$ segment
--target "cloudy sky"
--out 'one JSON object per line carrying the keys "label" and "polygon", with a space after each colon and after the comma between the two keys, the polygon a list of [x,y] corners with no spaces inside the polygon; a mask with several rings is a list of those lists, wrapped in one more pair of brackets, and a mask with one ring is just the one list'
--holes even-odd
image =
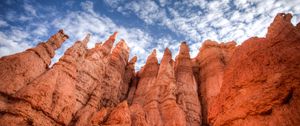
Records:
{"label": "cloudy sky", "polygon": [[56,53],[54,62],[58,60],[63,54],[66,49],[72,45],[74,41],[83,39],[87,33],[91,33],[92,37],[88,45],[89,48],[93,48],[95,43],[104,41],[115,31],[119,32],[117,40],[125,39],[131,49],[131,56],[138,55],[138,61],[136,67],[138,69],[144,64],[147,57],[155,47],[158,52],[158,58],[162,57],[164,48],[168,47],[172,51],[173,56],[177,54],[180,42],[185,41],[189,44],[191,51],[191,57],[196,56],[199,48],[204,40],[209,39],[220,42],[224,42],[233,40],[240,44],[248,38],[253,36],[264,37],[268,27],[275,15],[279,12],[288,12],[294,15],[292,22],[295,24],[300,21],[300,0],[207,0],[173,0],[138,0],[134,1],[118,0],[106,0],[102,1],[98,0],[93,1],[67,0],[0,0],[0,57],[22,51],[33,46],[42,41],[46,41],[49,37],[60,29],[64,29],[70,37]]}

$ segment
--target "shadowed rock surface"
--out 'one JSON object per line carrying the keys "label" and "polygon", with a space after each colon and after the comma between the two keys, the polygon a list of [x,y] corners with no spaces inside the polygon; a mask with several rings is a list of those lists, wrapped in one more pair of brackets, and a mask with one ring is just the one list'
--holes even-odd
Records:
{"label": "shadowed rock surface", "polygon": [[52,126],[68,125],[73,126],[87,126],[91,125],[112,126],[196,126],[204,125],[224,126],[271,126],[276,125],[283,126],[300,125],[300,22],[295,26],[291,23],[292,15],[279,13],[269,27],[265,38],[252,37],[239,46],[234,42],[219,43],[208,39],[202,45],[196,58],[191,58],[189,48],[186,42],[181,43],[179,52],[174,61],[170,50],[166,47],[162,60],[158,61],[155,49],[148,57],[146,63],[139,71],[135,72],[134,66],[137,60],[136,56],[129,60],[130,49],[123,38],[113,47],[117,32],[113,33],[107,40],[102,43],[97,43],[93,49],[86,49],[90,37],[89,33],[83,40],[75,42],[53,66],[49,67],[51,59],[54,57],[54,53],[68,37],[62,30],[53,35],[49,40],[23,52],[0,58],[0,125],[6,126],[23,125]]}

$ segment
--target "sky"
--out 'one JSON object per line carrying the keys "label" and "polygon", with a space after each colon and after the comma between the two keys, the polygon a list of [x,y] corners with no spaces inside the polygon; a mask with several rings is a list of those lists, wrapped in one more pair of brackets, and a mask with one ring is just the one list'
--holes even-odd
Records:
{"label": "sky", "polygon": [[133,0],[129,1],[125,0],[96,0],[92,1],[74,0],[0,0],[0,57],[20,52],[35,46],[40,42],[46,41],[50,36],[54,34],[60,29],[64,29],[65,33],[71,37],[56,52],[53,62],[57,62],[67,48],[69,48],[76,40],[82,40],[89,32],[92,38],[88,44],[88,48],[93,48],[96,43],[105,41],[113,32],[118,31],[117,43],[121,39],[125,40],[130,48],[130,57],[137,56],[138,60],[136,64],[136,70],[140,69],[153,49],[157,49],[157,58],[161,59],[165,48],[167,47],[171,50],[173,57],[178,54],[179,44],[184,41],[189,44],[191,57],[195,57],[197,54],[202,42],[208,39],[220,42],[236,41],[239,44],[251,37],[264,37],[270,24],[277,13],[283,12],[293,14],[292,24],[296,25],[300,20],[300,0]]}

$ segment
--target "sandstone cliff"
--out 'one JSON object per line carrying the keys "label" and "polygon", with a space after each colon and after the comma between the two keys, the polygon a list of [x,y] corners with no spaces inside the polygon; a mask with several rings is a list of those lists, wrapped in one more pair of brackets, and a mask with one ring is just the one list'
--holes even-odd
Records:
{"label": "sandstone cliff", "polygon": [[219,96],[214,105],[214,110],[208,118],[213,125],[285,125],[300,125],[299,91],[300,81],[299,79],[300,75],[300,55],[299,51],[300,47],[300,30],[291,24],[291,14],[278,14],[271,25],[269,26],[266,38],[251,38],[247,40],[240,46],[236,48],[224,72],[223,82]]}
{"label": "sandstone cliff", "polygon": [[146,63],[139,71],[135,72],[134,67],[138,57],[134,57],[129,60],[129,54],[130,50],[125,41],[121,39],[113,48],[117,33],[113,33],[104,43],[97,43],[95,47],[87,50],[87,45],[90,35],[86,36],[83,40],[75,42],[53,66],[49,67],[51,59],[55,52],[68,37],[62,30],[52,36],[49,40],[23,52],[0,58],[0,125],[8,126],[15,125],[37,125],[41,126],[70,125],[82,126],[86,125],[125,126],[191,126],[210,125],[214,126],[227,125],[241,125],[252,126],[261,125],[265,126],[278,125],[286,126],[293,125],[300,125],[300,40],[300,22],[295,27],[291,22],[292,15],[279,13],[269,27],[265,38],[252,37],[237,47],[236,42],[219,43],[208,39],[203,43],[196,58],[190,58],[190,51],[186,42],[181,43],[179,52],[174,61],[170,50],[166,47],[162,60],[158,61],[155,49],[148,57]]}

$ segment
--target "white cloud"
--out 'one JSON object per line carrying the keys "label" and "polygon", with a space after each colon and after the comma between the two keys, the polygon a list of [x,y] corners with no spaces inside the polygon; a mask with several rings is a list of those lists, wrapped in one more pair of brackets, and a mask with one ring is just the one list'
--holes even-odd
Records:
{"label": "white cloud", "polygon": [[160,6],[164,7],[165,6],[168,4],[168,0],[159,0],[159,2]]}
{"label": "white cloud", "polygon": [[33,33],[40,36],[44,36],[48,35],[48,29],[46,25],[41,25],[39,26],[31,32]]}
{"label": "white cloud", "polygon": [[[164,7],[165,0],[159,1],[158,0],[159,6],[153,1],[143,1],[133,2],[113,1],[113,5],[112,8],[116,8],[124,4],[125,8],[122,9],[122,13],[133,13],[146,23],[150,24],[157,23],[167,28],[176,33],[177,33],[187,37],[185,38],[194,42],[204,41],[203,39],[209,38],[221,41],[236,40],[240,43],[247,38],[255,35],[263,37],[269,24],[270,24],[275,15],[280,12],[290,12],[294,14],[293,22],[299,21],[300,17],[300,7],[298,6],[300,2],[296,0],[282,1],[266,0],[262,1],[258,0],[234,0],[232,5],[229,0],[218,1],[196,0],[188,0],[181,2],[175,2],[173,6]],[[108,5],[112,5],[112,2],[107,1]],[[233,37],[231,39],[227,36]],[[213,29],[218,28],[220,29]]]}
{"label": "white cloud", "polygon": [[6,21],[0,19],[0,27],[4,27],[9,25],[8,24]]}
{"label": "white cloud", "polygon": [[[172,2],[165,0],[150,1],[146,0],[133,1],[115,0],[105,0],[105,3],[113,8],[111,10],[119,12],[127,16],[136,16],[148,26],[162,27],[173,32],[177,35],[184,36],[190,46],[191,57],[195,57],[198,52],[198,48],[202,45],[199,43],[206,39],[210,39],[222,42],[236,40],[239,44],[249,37],[256,36],[263,37],[266,33],[267,29],[277,12],[291,12],[295,16],[292,20],[294,24],[300,20],[300,1],[294,0],[285,1],[281,0],[274,1],[272,0],[234,0],[232,5],[229,0],[218,1],[198,0],[189,0]],[[55,28],[59,29],[63,28],[70,37],[65,43],[61,49],[57,51],[58,55],[54,57],[55,62],[62,55],[64,51],[74,43],[74,41],[83,39],[88,32],[92,34],[88,47],[92,48],[96,42],[104,41],[115,31],[119,31],[117,42],[122,38],[126,41],[131,49],[130,56],[137,55],[139,60],[136,65],[138,69],[145,63],[147,56],[151,53],[152,49],[157,48],[157,57],[160,59],[166,46],[171,50],[174,58],[178,52],[179,45],[181,40],[177,40],[172,36],[167,34],[158,38],[150,35],[152,34],[141,27],[126,27],[119,25],[111,19],[94,11],[97,5],[90,1],[86,1],[80,3],[81,11],[66,11],[67,15],[58,15],[61,13],[54,8],[50,8],[51,15],[56,19],[52,22],[51,20],[31,23],[35,25],[25,26],[21,28],[12,27],[0,32],[0,56],[22,51],[32,46],[33,42],[39,42],[42,36],[49,36],[49,32]],[[3,17],[5,20],[0,19],[0,29],[10,25],[11,22],[18,21],[25,22],[31,21],[37,17],[46,17],[50,15],[44,14],[37,10],[40,6],[36,7],[26,2],[22,7],[25,11],[20,14],[13,10],[6,11]],[[75,3],[68,1],[68,7],[71,7]]]}
{"label": "white cloud", "polygon": [[28,36],[28,34],[24,33],[25,32],[18,30],[20,29],[15,29],[11,31],[13,32],[8,33],[0,32],[0,57],[11,54],[23,51],[26,49],[31,47],[32,45],[27,44],[29,43],[28,41],[24,41],[24,38]]}
{"label": "white cloud", "polygon": [[[137,55],[139,59],[136,65],[136,68],[139,69],[144,63],[146,61],[147,55],[149,55],[151,50],[146,50],[150,48],[150,42],[153,42],[153,38],[147,33],[137,28],[127,28],[120,26],[116,24],[109,18],[105,16],[101,15],[95,13],[92,7],[85,8],[87,6],[81,6],[87,11],[79,11],[71,12],[66,16],[62,18],[57,19],[51,23],[56,27],[64,29],[66,33],[70,35],[70,39],[65,43],[60,51],[63,52],[72,45],[74,41],[83,39],[87,33],[91,33],[91,39],[87,47],[92,48],[96,42],[105,41],[114,31],[118,31],[118,35],[115,44],[121,39],[125,40],[131,49],[130,53],[130,57]],[[62,54],[61,54],[54,58],[57,60]],[[93,5],[91,2],[89,5]],[[85,3],[80,5],[85,5]]]}
{"label": "white cloud", "polygon": [[82,8],[88,11],[93,11],[93,5],[94,7],[93,2],[89,1],[84,1],[86,2],[81,2],[81,4],[80,4]]}
{"label": "white cloud", "polygon": [[24,10],[28,12],[29,14],[33,16],[37,16],[36,10],[35,10],[33,6],[26,3],[24,5]]}

